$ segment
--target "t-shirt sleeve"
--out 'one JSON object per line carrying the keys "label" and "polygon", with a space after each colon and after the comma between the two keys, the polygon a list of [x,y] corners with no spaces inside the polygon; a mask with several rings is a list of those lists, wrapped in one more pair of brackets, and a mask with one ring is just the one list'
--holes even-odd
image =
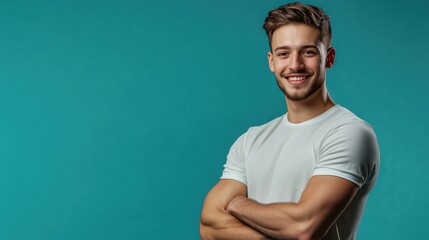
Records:
{"label": "t-shirt sleeve", "polygon": [[364,184],[373,180],[376,176],[378,172],[379,160],[379,150],[376,137],[372,127],[363,122],[355,122],[341,125],[335,128],[325,137],[320,146],[319,153],[313,175],[328,175],[337,176],[348,180],[354,183],[360,188]]}
{"label": "t-shirt sleeve", "polygon": [[247,132],[238,138],[231,147],[229,152],[227,156],[227,160],[224,166],[223,175],[222,173],[221,179],[232,179],[240,182],[247,185],[245,170],[245,143]]}

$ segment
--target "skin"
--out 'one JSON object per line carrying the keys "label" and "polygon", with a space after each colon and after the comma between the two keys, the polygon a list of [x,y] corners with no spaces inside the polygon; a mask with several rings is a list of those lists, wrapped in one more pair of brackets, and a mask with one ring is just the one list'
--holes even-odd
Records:
{"label": "skin", "polygon": [[[298,203],[286,203],[262,204],[247,198],[247,187],[238,181],[230,180],[220,180],[209,193],[206,198],[203,207],[200,226],[201,240],[215,240],[294,239],[322,239],[336,220],[351,201],[359,189],[355,184],[347,180],[332,176],[313,176],[309,181]],[[274,74],[278,85],[285,95],[285,99],[288,110],[288,121],[295,123],[304,122],[317,116],[331,108],[334,104],[326,88],[326,68],[332,67],[335,59],[335,49],[326,47],[320,40],[320,32],[315,28],[302,24],[288,24],[277,29],[273,35],[271,45],[272,52],[268,52],[268,61],[270,69]]]}
{"label": "skin", "polygon": [[298,203],[285,203],[261,204],[242,196],[235,197],[229,204],[227,208],[227,212],[257,230],[274,239],[294,239],[307,240],[322,239],[335,221],[351,201],[359,188],[350,181],[333,176],[314,176],[310,180],[303,193]]}
{"label": "skin", "polygon": [[237,181],[231,180],[220,180],[212,189],[208,194],[204,202],[200,225],[200,235],[202,240],[218,240],[222,239],[227,240],[260,240],[269,239],[265,235],[245,224],[229,213],[227,211],[228,204],[236,197],[247,197],[247,187],[243,184]]}
{"label": "skin", "polygon": [[[335,59],[335,49],[326,47],[320,40],[320,34],[318,30],[312,27],[302,24],[288,24],[277,29],[272,36],[271,46],[273,50],[268,53],[268,59],[270,70],[274,73],[278,86],[285,94],[285,98],[288,110],[288,117],[290,122],[299,123],[311,119],[321,114],[330,108],[335,105],[328,93],[326,86],[326,68],[332,67]],[[291,77],[304,77],[305,81],[290,81]]]}

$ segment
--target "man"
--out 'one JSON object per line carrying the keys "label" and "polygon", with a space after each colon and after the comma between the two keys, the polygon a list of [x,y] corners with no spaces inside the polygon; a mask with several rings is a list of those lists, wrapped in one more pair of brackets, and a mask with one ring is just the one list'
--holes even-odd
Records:
{"label": "man", "polygon": [[274,74],[279,87],[284,93],[288,111],[285,115],[259,127],[253,127],[237,139],[230,150],[221,179],[208,194],[204,202],[201,218],[200,228],[201,238],[205,240],[218,239],[232,240],[275,239],[355,239],[360,219],[369,193],[377,179],[379,164],[379,152],[376,137],[371,127],[348,110],[334,103],[327,91],[325,78],[327,69],[333,66],[335,58],[335,50],[331,45],[331,32],[329,18],[320,8],[299,3],[291,3],[271,11],[265,20],[264,28],[268,36],[271,50],[268,54],[269,67]]}

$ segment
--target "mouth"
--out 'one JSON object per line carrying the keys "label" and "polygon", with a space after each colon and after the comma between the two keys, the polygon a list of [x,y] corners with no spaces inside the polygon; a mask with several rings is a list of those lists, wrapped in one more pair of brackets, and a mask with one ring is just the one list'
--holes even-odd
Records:
{"label": "mouth", "polygon": [[288,82],[293,85],[299,85],[304,83],[308,80],[311,75],[307,74],[290,74],[283,77],[288,81],[286,82]]}

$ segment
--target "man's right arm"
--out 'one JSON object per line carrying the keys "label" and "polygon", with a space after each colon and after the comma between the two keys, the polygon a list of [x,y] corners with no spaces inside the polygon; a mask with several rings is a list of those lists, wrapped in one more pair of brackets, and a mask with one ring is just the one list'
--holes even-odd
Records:
{"label": "man's right arm", "polygon": [[208,194],[204,202],[200,223],[200,235],[202,240],[263,240],[270,239],[261,233],[245,224],[233,216],[227,213],[226,208],[231,200],[238,196],[247,196],[247,188],[244,184],[234,180],[230,180],[222,179],[216,184]]}

